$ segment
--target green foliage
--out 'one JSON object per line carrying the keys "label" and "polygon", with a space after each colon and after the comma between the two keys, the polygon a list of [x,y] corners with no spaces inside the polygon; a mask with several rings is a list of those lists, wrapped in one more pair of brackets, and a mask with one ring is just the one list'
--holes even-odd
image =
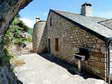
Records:
{"label": "green foliage", "polygon": [[28,42],[32,42],[32,38],[28,37],[27,40]]}
{"label": "green foliage", "polygon": [[29,28],[28,31],[28,33],[32,35],[33,33],[33,29]]}
{"label": "green foliage", "polygon": [[9,52],[5,47],[4,52],[2,56],[0,56],[0,66],[2,66],[8,64],[10,60],[13,56],[9,54]]}
{"label": "green foliage", "polygon": [[5,35],[4,41],[5,45],[9,46],[11,44],[19,44],[20,45],[28,41],[29,39],[23,36],[23,33],[28,32],[30,28],[25,25],[19,18],[21,16],[17,15],[8,29]]}
{"label": "green foliage", "polygon": [[[25,37],[24,34],[24,33],[28,33],[29,29],[29,27],[28,27],[19,19],[20,17],[18,14],[14,19],[12,23],[9,27],[6,33],[5,32],[4,41],[5,42],[1,43],[5,45],[5,50],[4,48],[3,54],[0,58],[0,65],[8,64],[11,58],[13,57],[11,52],[9,51],[10,47],[10,45],[14,45],[12,44],[16,45],[14,44],[21,45],[24,43],[33,41],[31,40],[33,39],[29,37]],[[1,39],[3,38],[1,37],[0,37]]]}

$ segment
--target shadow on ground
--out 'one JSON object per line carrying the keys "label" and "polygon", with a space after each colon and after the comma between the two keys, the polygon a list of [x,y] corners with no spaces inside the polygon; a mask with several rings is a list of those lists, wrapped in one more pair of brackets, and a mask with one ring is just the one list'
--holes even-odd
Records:
{"label": "shadow on ground", "polygon": [[39,55],[50,61],[55,63],[64,68],[68,70],[67,71],[73,75],[77,75],[76,74],[81,76],[86,79],[89,78],[93,78],[100,79],[100,78],[94,75],[83,71],[84,72],[79,73],[77,69],[74,64],[67,63],[67,62],[58,58],[47,53],[42,53]]}

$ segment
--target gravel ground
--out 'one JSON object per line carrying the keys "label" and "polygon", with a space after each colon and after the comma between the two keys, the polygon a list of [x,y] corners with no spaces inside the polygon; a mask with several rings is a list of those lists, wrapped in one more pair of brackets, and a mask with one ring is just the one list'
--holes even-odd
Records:
{"label": "gravel ground", "polygon": [[95,79],[91,78],[85,79],[82,77],[78,75],[73,75],[69,73],[66,69],[50,61],[49,61],[42,57],[37,54],[29,54],[27,55],[23,55],[18,57],[18,59],[20,59],[24,60],[25,64],[21,66],[17,67],[15,67],[14,71],[19,80],[24,84],[105,84],[103,80]]}

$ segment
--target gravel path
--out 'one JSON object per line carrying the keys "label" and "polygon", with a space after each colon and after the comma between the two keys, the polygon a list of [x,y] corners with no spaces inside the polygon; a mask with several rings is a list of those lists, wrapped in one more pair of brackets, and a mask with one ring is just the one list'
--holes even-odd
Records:
{"label": "gravel path", "polygon": [[49,61],[42,57],[37,54],[29,54],[27,55],[23,55],[18,57],[18,59],[21,59],[25,61],[25,64],[21,66],[15,67],[14,71],[20,81],[24,84],[105,84],[104,81],[96,79],[91,78],[85,79],[82,77],[78,75],[74,75],[70,74],[67,70],[60,66],[54,63]]}

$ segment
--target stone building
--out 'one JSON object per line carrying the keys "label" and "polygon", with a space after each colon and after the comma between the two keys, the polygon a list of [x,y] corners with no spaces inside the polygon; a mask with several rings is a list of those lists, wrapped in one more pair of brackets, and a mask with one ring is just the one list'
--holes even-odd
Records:
{"label": "stone building", "polygon": [[46,39],[44,33],[45,35],[45,31],[46,21],[40,20],[40,18],[36,18],[36,22],[33,29],[33,38],[32,36],[33,44],[33,52],[41,53],[45,51],[46,45]]}
{"label": "stone building", "polygon": [[45,45],[48,52],[53,55],[57,57],[70,63],[74,63],[80,70],[80,68],[83,70],[94,74],[104,79],[108,78],[112,74],[111,70],[112,72],[111,65],[112,67],[111,58],[112,58],[111,53],[111,46],[112,28],[112,20],[110,19],[108,19],[97,17],[92,16],[92,8],[91,10],[92,5],[89,3],[84,3],[81,8],[81,13],[79,14],[72,13],[64,11],[54,10],[50,10],[47,20],[47,22],[46,26],[44,30],[45,31],[44,35],[46,40],[46,44]]}

